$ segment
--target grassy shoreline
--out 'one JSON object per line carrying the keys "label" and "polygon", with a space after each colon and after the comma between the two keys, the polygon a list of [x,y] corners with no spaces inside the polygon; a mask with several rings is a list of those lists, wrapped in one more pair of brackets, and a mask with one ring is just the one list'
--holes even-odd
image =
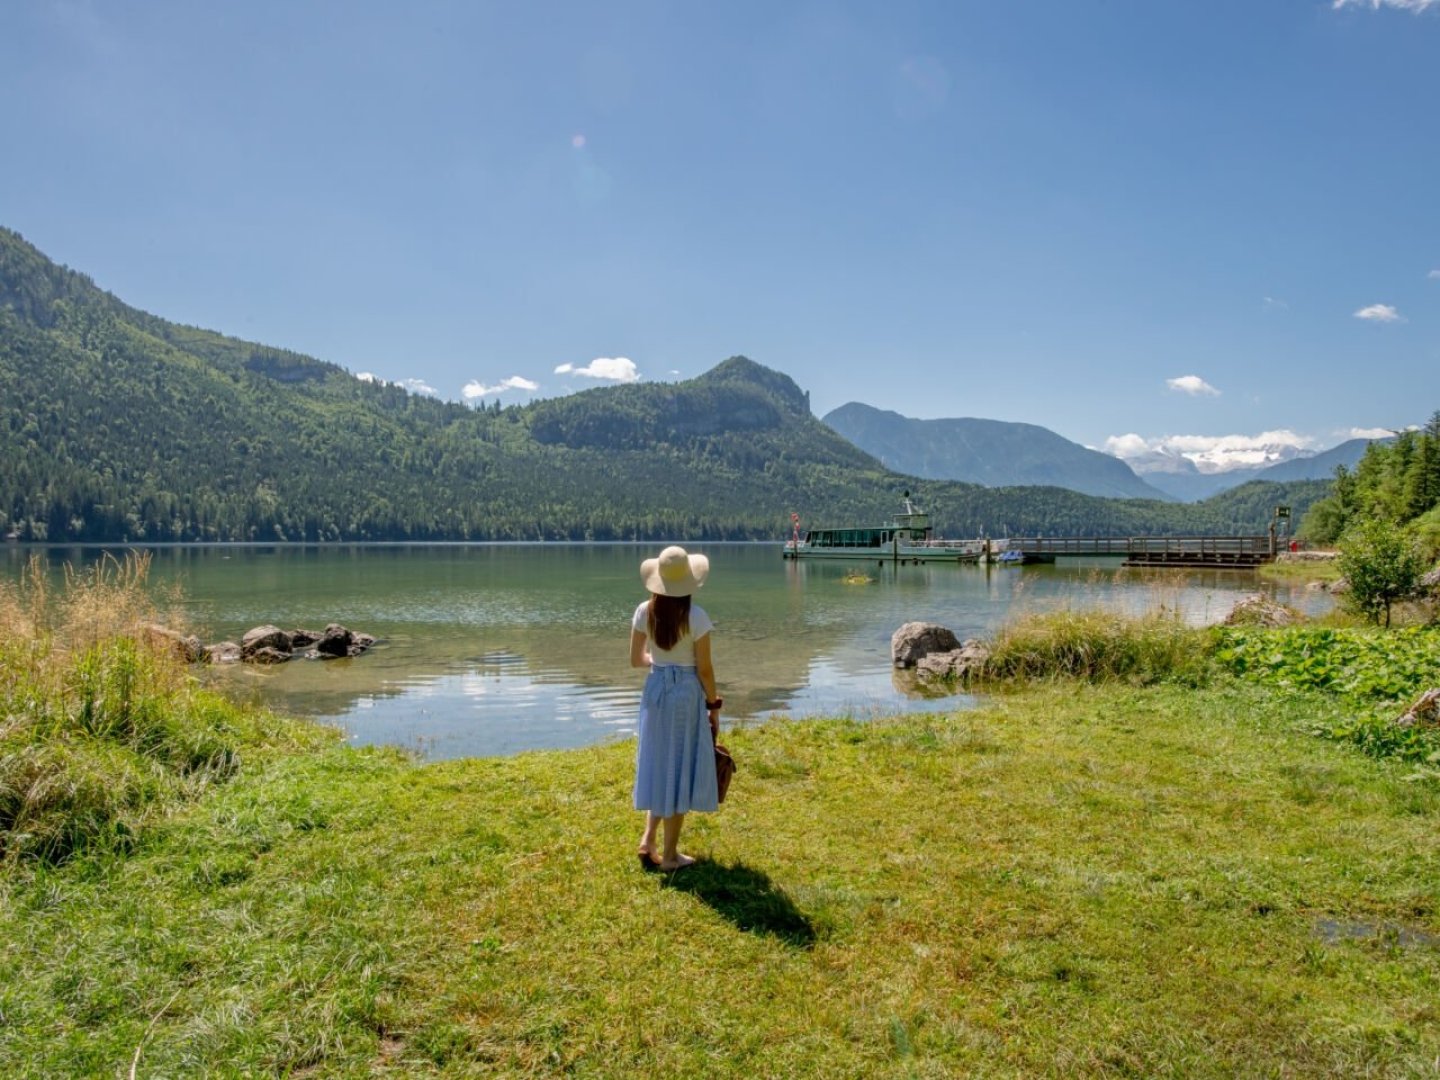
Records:
{"label": "grassy shoreline", "polygon": [[278,757],[247,771],[146,833],[130,856],[96,851],[56,869],[35,865],[0,882],[0,1069],[6,1076],[115,1075],[140,1051],[140,1074],[753,1076],[1424,1074],[1440,1056],[1439,786],[1406,781],[1410,769],[1304,733],[1334,700],[1234,683],[1208,688],[1047,685],[999,694],[978,711],[875,722],[775,723],[729,735],[742,767],[732,801],[715,816],[696,816],[686,839],[708,864],[670,879],[642,873],[631,856],[639,820],[627,806],[631,748],[621,745],[422,765],[396,754],[335,747]]}
{"label": "grassy shoreline", "polygon": [[742,769],[720,814],[693,816],[685,841],[703,863],[672,877],[643,873],[632,855],[641,823],[629,806],[633,744],[424,764],[395,751],[346,748],[324,729],[248,709],[202,691],[150,620],[139,565],[99,574],[52,598],[38,584],[0,594],[0,1076],[124,1075],[745,1077],[1431,1075],[1440,1058],[1440,732],[1394,726],[1395,702],[1440,681],[1440,628],[1188,628],[1164,613],[1135,620],[1099,612],[1049,612],[1005,628],[983,670],[979,709],[872,721],[780,721],[726,733]]}
{"label": "grassy shoreline", "polygon": [[1263,564],[1255,569],[1259,579],[1289,582],[1330,582],[1338,580],[1342,576],[1336,558],[1327,559],[1283,559]]}

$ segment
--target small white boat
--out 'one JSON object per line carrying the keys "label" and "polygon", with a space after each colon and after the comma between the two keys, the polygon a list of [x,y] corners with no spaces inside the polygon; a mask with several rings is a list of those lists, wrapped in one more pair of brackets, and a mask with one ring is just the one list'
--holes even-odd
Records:
{"label": "small white boat", "polygon": [[974,563],[980,561],[986,547],[983,540],[948,540],[933,537],[928,514],[915,510],[907,492],[904,497],[904,511],[890,521],[878,526],[849,528],[817,528],[801,533],[798,515],[792,514],[792,537],[784,546],[783,557],[787,559],[835,559],[916,562]]}

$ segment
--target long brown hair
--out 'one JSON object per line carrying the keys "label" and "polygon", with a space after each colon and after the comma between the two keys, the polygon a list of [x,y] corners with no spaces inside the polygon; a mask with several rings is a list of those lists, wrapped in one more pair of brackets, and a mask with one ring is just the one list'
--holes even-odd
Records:
{"label": "long brown hair", "polygon": [[689,619],[691,604],[691,596],[673,597],[652,593],[649,605],[647,622],[649,635],[656,646],[667,651],[673,648],[689,631]]}

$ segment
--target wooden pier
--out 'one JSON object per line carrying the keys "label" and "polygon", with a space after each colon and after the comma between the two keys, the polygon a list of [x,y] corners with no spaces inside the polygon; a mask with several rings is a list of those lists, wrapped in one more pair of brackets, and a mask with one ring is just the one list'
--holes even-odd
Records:
{"label": "wooden pier", "polygon": [[1039,537],[985,540],[988,560],[993,562],[1052,563],[1059,557],[1121,557],[1125,566],[1147,567],[1251,569],[1273,560],[1277,552],[1276,538],[1272,535],[1248,536],[1148,537]]}

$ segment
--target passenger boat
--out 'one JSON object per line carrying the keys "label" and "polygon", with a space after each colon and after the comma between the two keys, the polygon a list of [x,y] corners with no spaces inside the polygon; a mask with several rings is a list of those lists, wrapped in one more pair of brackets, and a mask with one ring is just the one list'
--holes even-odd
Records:
{"label": "passenger boat", "polygon": [[787,559],[837,559],[906,562],[978,563],[986,548],[983,540],[947,540],[933,537],[928,515],[915,509],[907,492],[904,498],[904,511],[885,524],[871,527],[809,529],[802,537],[798,514],[792,514],[792,536],[784,546],[783,557]]}

